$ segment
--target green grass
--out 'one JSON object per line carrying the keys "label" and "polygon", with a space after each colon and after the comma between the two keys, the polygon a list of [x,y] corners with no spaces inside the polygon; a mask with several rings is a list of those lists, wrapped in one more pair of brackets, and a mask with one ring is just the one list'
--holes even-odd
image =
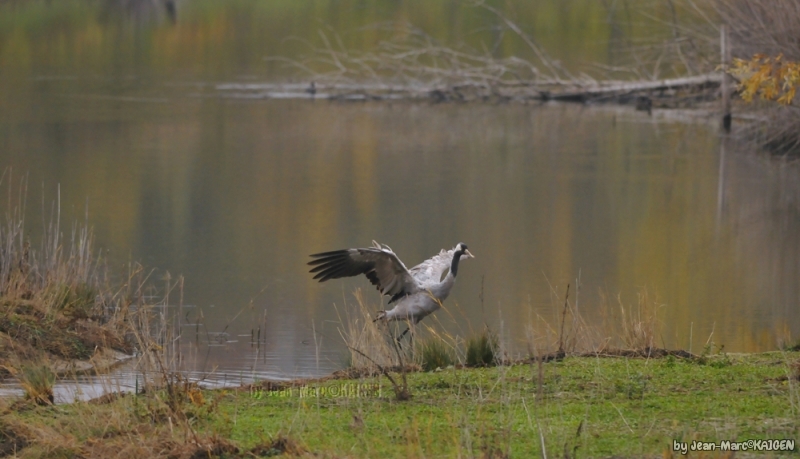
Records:
{"label": "green grass", "polygon": [[42,362],[23,365],[18,377],[21,385],[24,389],[26,398],[32,400],[38,404],[48,404],[53,403],[54,399],[53,389],[55,382],[56,376],[51,369],[48,363]]}
{"label": "green grass", "polygon": [[473,367],[480,366],[491,366],[495,364],[495,353],[498,349],[498,340],[496,335],[488,328],[484,328],[484,330],[478,334],[470,337],[467,341],[466,358],[466,364]]}
{"label": "green grass", "polygon": [[438,368],[443,369],[455,364],[455,357],[453,352],[441,338],[435,336],[424,340],[419,346],[421,365],[422,369],[426,371],[432,371]]}
{"label": "green grass", "polygon": [[[743,440],[753,438],[797,438],[800,418],[797,380],[786,380],[792,373],[791,364],[800,358],[800,353],[775,352],[750,355],[707,355],[704,360],[576,357],[544,364],[543,399],[537,400],[537,369],[529,365],[450,370],[408,374],[412,400],[398,403],[384,377],[355,380],[330,380],[276,392],[263,389],[205,391],[199,403],[186,402],[180,414],[165,410],[156,393],[137,397],[125,397],[104,405],[76,404],[52,407],[37,407],[9,414],[15,423],[43,436],[68,438],[70,449],[90,457],[101,447],[123,452],[129,443],[145,445],[171,443],[174,448],[192,443],[184,428],[189,424],[200,441],[236,445],[240,451],[267,451],[276,438],[289,439],[301,449],[327,457],[504,457],[542,457],[542,440],[549,457],[571,455],[590,457],[661,455],[669,451],[673,441]],[[38,446],[27,456],[24,448],[19,457],[34,457],[53,439],[31,438],[29,442]]]}
{"label": "green grass", "polygon": [[[558,452],[578,446],[583,456],[660,454],[672,440],[712,440],[760,438],[795,438],[798,418],[789,401],[789,385],[785,382],[769,382],[769,378],[785,377],[787,369],[780,355],[749,357],[725,367],[668,360],[572,358],[545,366],[544,399],[537,403],[534,373],[530,366],[450,371],[409,376],[414,399],[406,404],[367,399],[306,399],[279,397],[253,400],[246,394],[226,394],[220,414],[237,422],[228,425],[231,439],[246,445],[260,440],[259,434],[280,431],[304,442],[311,451],[355,451],[362,457],[384,454],[450,455],[458,452],[479,455],[489,448],[510,452],[516,457],[542,456],[538,438],[541,427],[547,449]],[[360,431],[350,427],[354,415],[362,418],[365,427]],[[286,422],[284,415],[296,418],[294,422]]]}

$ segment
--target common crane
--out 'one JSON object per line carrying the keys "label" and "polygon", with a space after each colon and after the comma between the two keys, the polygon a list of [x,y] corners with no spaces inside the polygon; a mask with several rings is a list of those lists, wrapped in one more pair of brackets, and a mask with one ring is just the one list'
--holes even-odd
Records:
{"label": "common crane", "polygon": [[[406,267],[389,246],[373,241],[373,247],[346,249],[320,253],[309,255],[315,259],[307,264],[314,267],[309,271],[315,274],[314,279],[324,282],[328,280],[365,274],[369,280],[382,294],[390,296],[389,304],[397,302],[393,309],[379,312],[375,320],[389,321],[406,320],[410,326],[398,338],[398,342],[415,325],[425,317],[438,310],[453,288],[461,259],[475,258],[465,244],[461,242],[448,252],[444,250],[410,269]],[[448,274],[442,279],[442,275],[449,268]]]}

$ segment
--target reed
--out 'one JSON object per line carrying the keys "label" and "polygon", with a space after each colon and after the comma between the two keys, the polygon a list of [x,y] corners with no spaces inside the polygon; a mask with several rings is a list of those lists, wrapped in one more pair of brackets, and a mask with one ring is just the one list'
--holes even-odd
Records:
{"label": "reed", "polygon": [[15,179],[8,169],[0,177],[0,186],[7,186],[7,199],[0,225],[0,374],[17,376],[29,397],[38,402],[53,400],[52,390],[57,372],[76,376],[74,361],[88,361],[97,370],[111,366],[114,361],[107,358],[107,351],[114,350],[130,355],[136,349],[140,350],[139,368],[144,375],[142,387],[146,389],[173,381],[179,362],[179,333],[174,327],[175,308],[170,308],[170,292],[177,289],[182,299],[182,277],[172,282],[167,275],[164,289],[159,289],[151,278],[154,271],[147,272],[140,265],[131,264],[121,282],[113,281],[104,259],[96,253],[93,232],[87,220],[66,227],[62,226],[60,190],[44,215],[50,216],[41,230],[30,235],[26,219],[27,182],[25,178]]}
{"label": "reed", "polygon": [[420,365],[424,371],[433,371],[437,369],[445,369],[455,364],[455,357],[453,351],[444,341],[439,335],[433,335],[421,341],[416,351]]}
{"label": "reed", "polygon": [[50,367],[49,363],[45,361],[41,361],[23,365],[17,376],[22,387],[25,393],[25,398],[39,405],[48,405],[54,403],[54,395],[53,390],[56,379],[56,376]]}
{"label": "reed", "polygon": [[385,330],[380,322],[375,322],[373,318],[377,308],[368,304],[361,289],[357,289],[353,294],[355,301],[355,308],[345,304],[344,315],[339,317],[342,326],[340,334],[348,348],[350,366],[356,368],[371,368],[377,370],[376,364],[387,367],[396,366],[400,364],[398,357],[387,337]]}
{"label": "reed", "polygon": [[465,365],[472,367],[494,366],[497,362],[496,355],[498,348],[498,338],[496,334],[487,327],[484,327],[482,331],[475,335],[468,337],[466,344],[466,358]]}
{"label": "reed", "polygon": [[[661,349],[658,345],[662,325],[659,314],[663,307],[648,289],[642,287],[637,294],[635,303],[626,303],[620,295],[613,297],[601,292],[597,301],[590,309],[599,315],[599,320],[588,321],[577,309],[577,294],[574,299],[565,293],[554,324],[538,313],[528,325],[525,338],[529,352],[528,360],[545,362],[567,356],[604,354],[650,356],[678,353],[689,355],[686,351]],[[440,327],[423,324],[411,328],[415,346],[395,349],[395,337],[403,327],[372,322],[377,307],[368,306],[361,291],[354,292],[355,308],[345,304],[340,333],[349,351],[347,360],[348,366],[372,373],[380,372],[379,367],[396,368],[402,362],[416,361],[425,372],[458,364],[473,367],[490,366],[514,362],[501,351],[500,337],[491,327],[484,325],[479,332],[460,336],[441,331]]]}
{"label": "reed", "polygon": [[[104,260],[94,252],[94,236],[88,224],[73,224],[66,233],[61,224],[60,207],[60,192],[50,207],[50,220],[41,230],[38,244],[32,243],[25,221],[25,204],[27,193],[26,179],[15,180],[7,170],[0,178],[0,185],[7,185],[7,205],[0,226],[0,339],[4,344],[0,349],[0,365],[8,373],[19,372],[25,362],[43,355],[49,360],[87,360],[101,349],[116,349],[129,354],[133,348],[126,338],[128,327],[125,320],[129,304],[119,290],[112,288]],[[35,380],[43,379],[33,374]]]}

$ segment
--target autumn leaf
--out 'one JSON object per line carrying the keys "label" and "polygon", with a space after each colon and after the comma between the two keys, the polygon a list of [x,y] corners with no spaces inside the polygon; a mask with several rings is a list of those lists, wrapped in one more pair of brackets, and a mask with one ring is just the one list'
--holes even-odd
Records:
{"label": "autumn leaf", "polygon": [[783,105],[791,105],[796,93],[796,88],[800,83],[800,63],[784,60],[784,56],[780,54],[774,58],[761,54],[755,54],[751,60],[735,59],[729,73],[741,77],[739,87],[740,93],[743,100],[751,102],[756,95],[760,95],[763,100],[775,101]]}

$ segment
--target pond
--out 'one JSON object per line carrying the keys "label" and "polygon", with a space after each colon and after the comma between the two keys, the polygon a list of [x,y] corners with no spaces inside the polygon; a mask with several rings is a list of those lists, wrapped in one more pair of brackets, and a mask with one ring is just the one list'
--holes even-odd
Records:
{"label": "pond", "polygon": [[[556,328],[568,283],[572,300],[587,323],[618,321],[622,310],[635,314],[642,294],[659,311],[659,346],[699,351],[712,342],[730,352],[775,350],[781,340],[800,337],[800,230],[800,173],[796,166],[775,162],[722,138],[713,114],[656,110],[651,116],[628,107],[539,104],[436,104],[424,102],[332,102],[324,100],[251,98],[244,84],[283,80],[280,71],[261,68],[266,50],[252,45],[256,29],[247,11],[262,19],[270,15],[244,1],[217,8],[207,2],[179,3],[177,25],[158,11],[145,19],[105,8],[113,2],[69,2],[78,19],[34,1],[28,7],[0,6],[36,24],[61,23],[60,45],[30,38],[33,25],[15,27],[0,19],[0,166],[28,178],[28,210],[41,222],[41,205],[60,197],[64,225],[84,218],[85,211],[110,270],[121,274],[132,260],[154,270],[153,279],[183,275],[185,369],[218,385],[255,379],[323,375],[343,366],[347,352],[338,331],[359,287],[375,311],[386,306],[364,277],[318,284],[308,272],[309,253],[370,245],[373,239],[388,244],[409,267],[458,242],[466,242],[477,258],[464,262],[446,309],[425,320],[432,328],[463,336],[488,324],[500,332],[509,354],[526,355],[529,329]],[[566,20],[558,34],[578,26]],[[269,31],[277,37],[290,35],[290,30]],[[132,386],[133,372],[121,384]],[[374,20],[355,18],[354,25]]]}

